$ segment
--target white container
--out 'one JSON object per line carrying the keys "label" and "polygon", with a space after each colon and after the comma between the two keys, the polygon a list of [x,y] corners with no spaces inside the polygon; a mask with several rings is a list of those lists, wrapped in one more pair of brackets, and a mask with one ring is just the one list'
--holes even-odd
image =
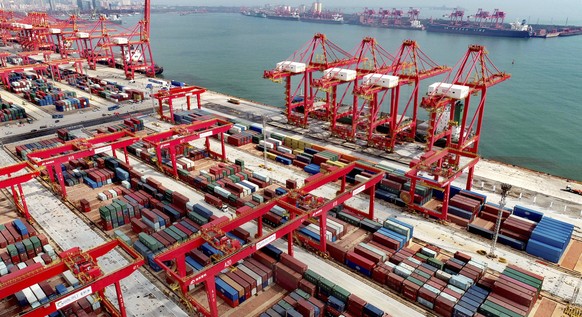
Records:
{"label": "white container", "polygon": [[386,88],[393,88],[397,86],[399,81],[399,77],[395,76],[379,74],[368,74],[363,77],[363,85],[371,85],[378,86]]}
{"label": "white container", "polygon": [[59,34],[61,33],[61,29],[55,28],[49,28],[49,33],[52,34]]}
{"label": "white container", "polygon": [[363,183],[369,180],[369,178],[364,176],[362,176],[358,174],[358,175],[355,176],[355,181],[359,183]]}
{"label": "white container", "polygon": [[450,98],[455,99],[464,99],[468,96],[470,91],[470,87],[466,86],[449,84],[448,83],[436,82],[428,87],[428,96],[437,95],[443,95]]}
{"label": "white container", "polygon": [[121,184],[124,188],[129,189],[131,188],[131,185],[129,181],[124,180],[124,181],[121,182]]}
{"label": "white container", "polygon": [[351,81],[355,80],[357,76],[357,72],[355,70],[336,68],[331,68],[323,71],[323,77],[327,78],[331,78],[344,81]]}
{"label": "white container", "polygon": [[119,45],[129,44],[128,43],[128,39],[123,37],[114,37],[112,40],[113,43]]}
{"label": "white container", "polygon": [[89,38],[89,33],[83,32],[76,32],[76,36],[79,38],[86,39],[84,38]]}
{"label": "white container", "polygon": [[276,68],[277,70],[281,71],[285,71],[293,73],[298,73],[305,72],[306,70],[306,64],[304,63],[295,62],[291,61],[285,61],[277,63]]}
{"label": "white container", "polygon": [[116,191],[112,189],[109,189],[111,190],[107,190],[110,192],[115,199],[117,196],[118,196]]}
{"label": "white container", "polygon": [[27,265],[23,262],[21,262],[17,264],[17,266],[19,269],[23,269],[27,267]]}

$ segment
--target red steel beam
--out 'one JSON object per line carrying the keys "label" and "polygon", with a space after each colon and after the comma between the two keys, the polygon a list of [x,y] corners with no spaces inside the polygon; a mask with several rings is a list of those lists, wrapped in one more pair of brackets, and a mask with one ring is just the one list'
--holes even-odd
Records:
{"label": "red steel beam", "polygon": [[[263,237],[233,254],[229,255],[213,265],[189,277],[183,276],[185,271],[185,253],[207,242],[199,236],[158,256],[153,260],[180,283],[183,291],[187,290],[188,286],[204,282],[206,288],[213,292],[209,296],[210,312],[204,311],[207,315],[217,315],[214,285],[214,277],[224,269],[245,258],[270,243],[282,237],[291,233],[299,227],[303,221],[310,217],[325,217],[328,211],[380,182],[384,175],[383,171],[356,163],[352,163],[344,167],[323,175],[297,191],[301,193],[306,193],[338,179],[346,175],[357,166],[377,172],[374,176],[364,183],[349,191],[343,193],[316,209],[309,211],[302,211],[283,225],[275,229],[270,235]],[[288,194],[278,199],[271,201],[228,222],[216,225],[216,229],[227,232],[245,223],[261,216],[270,210],[273,206],[278,205],[288,208],[290,198]],[[176,258],[180,273],[176,273],[165,265],[162,261],[168,261]],[[321,245],[325,251],[325,241]]]}
{"label": "red steel beam", "polygon": [[[469,169],[469,174],[467,180],[466,188],[470,189],[473,178],[473,172],[474,166],[479,162],[479,156],[475,153],[461,151],[453,148],[446,148],[424,159],[411,168],[405,175],[411,179],[409,207],[413,209],[434,217],[441,219],[446,220],[448,211],[450,187],[453,181],[459,178],[465,169]],[[434,210],[431,210],[422,206],[415,204],[414,200],[414,196],[416,185],[418,181],[427,186],[443,191],[444,195],[443,201],[440,213]],[[440,168],[443,159],[451,154],[457,155],[456,161],[460,161],[460,156],[471,158],[471,160],[463,166],[456,169],[456,172],[446,177],[440,182],[438,178],[443,177],[435,172],[430,174],[436,178],[433,180],[418,176],[419,171],[427,172],[426,169],[430,169],[430,165],[437,164]]]}
{"label": "red steel beam", "polygon": [[[0,176],[8,176],[4,179],[0,179],[0,188],[5,188],[21,184],[40,175],[40,172],[33,167],[29,162],[22,162],[16,164],[0,167]],[[11,176],[9,175],[27,168],[30,168],[32,171],[22,175]]]}
{"label": "red steel beam", "polygon": [[[131,255],[134,261],[125,267],[110,274],[102,277],[84,286],[84,289],[90,287],[94,293],[128,276],[145,263],[143,257],[130,247],[116,239],[91,249],[85,252],[94,259],[101,257],[108,253],[116,247],[119,246]],[[38,270],[33,270],[23,276],[17,272],[3,276],[0,285],[0,299],[5,298],[21,290],[60,274],[68,270],[68,268],[62,260],[58,263],[44,267],[40,266]],[[30,316],[44,316],[49,314],[56,310],[48,311],[42,309],[41,313],[37,313],[38,309]],[[49,307],[53,307],[61,298],[54,299]],[[62,297],[67,297],[69,294]]]}

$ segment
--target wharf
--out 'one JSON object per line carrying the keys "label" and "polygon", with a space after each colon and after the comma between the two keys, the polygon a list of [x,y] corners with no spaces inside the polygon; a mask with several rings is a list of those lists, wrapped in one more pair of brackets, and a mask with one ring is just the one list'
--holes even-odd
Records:
{"label": "wharf", "polygon": [[[61,249],[66,250],[76,246],[85,250],[104,244],[107,240],[99,234],[57,198],[48,192],[46,188],[37,180],[33,180],[22,185],[25,194],[27,198],[30,213],[32,217]],[[170,316],[189,316],[184,311],[147,279],[141,271],[137,271],[129,277],[121,281],[121,286],[128,312],[128,316],[143,316],[147,317]],[[120,254],[114,251],[100,259],[100,266],[106,274],[115,270],[128,263]],[[0,152],[0,162],[3,166],[16,163],[3,148]],[[105,294],[117,306],[115,290],[111,288],[107,288]]]}
{"label": "wharf", "polygon": [[[491,161],[483,160],[477,165],[474,190],[487,195],[490,201],[497,202],[500,197],[495,191],[503,181],[514,185],[513,196],[509,197],[507,206],[520,205],[544,211],[553,217],[576,225],[575,239],[580,240],[582,197],[561,191],[568,182],[564,179]],[[214,92],[203,94],[203,109],[213,112],[261,123],[263,114],[270,117],[269,131],[302,136],[305,140],[327,146],[338,151],[397,168],[406,169],[406,162],[421,152],[416,144],[398,148],[395,154],[364,150],[357,145],[331,140],[316,126],[312,131],[287,126],[281,113],[282,109],[242,100],[238,106],[227,103],[230,96]],[[105,242],[103,238],[65,205],[52,195],[46,195],[46,189],[36,180],[23,185],[30,204],[31,215],[63,250],[73,246],[89,248]],[[489,249],[490,241],[479,238],[454,226],[446,227],[416,215],[404,213],[398,207],[378,202],[376,216],[380,220],[394,214],[417,227],[417,238],[452,252],[460,250],[482,261],[487,261],[489,268],[500,271],[505,265],[478,255],[476,251]],[[544,290],[556,297],[569,301],[579,278],[582,268],[577,266],[578,258],[569,270],[542,264],[534,257],[499,244],[497,253],[510,262],[545,276]],[[143,316],[187,316],[182,310],[146,279],[142,273],[137,272],[122,283],[130,314]],[[400,312],[396,316],[415,316],[408,306],[378,296],[369,285],[342,272],[314,255],[297,249],[296,257],[333,281],[343,281],[349,278],[354,287],[354,293],[364,296],[380,307],[392,312]],[[146,176],[152,176],[161,181],[165,187],[181,192],[194,200],[202,201],[202,195],[182,183],[163,175],[150,166],[130,157],[131,165]],[[272,168],[267,175],[281,182],[291,178],[300,181],[309,175],[294,167],[285,167],[271,161],[267,164]],[[243,159],[248,167],[257,170],[264,160],[254,152],[228,146],[227,157],[231,162],[236,158]],[[102,71],[100,67],[93,75],[106,79],[113,78],[122,84],[143,90],[148,82],[146,77],[139,77],[133,84],[120,77],[121,70],[109,69]],[[156,131],[166,130],[170,125],[148,116],[143,122],[150,129]],[[367,199],[359,197],[350,201],[348,205],[365,210],[369,203]],[[324,196],[334,194],[338,186],[331,184],[323,187],[318,193]],[[122,258],[112,257],[107,259],[109,263],[102,263],[107,270],[121,264]],[[5,165],[13,162],[6,152],[0,151],[0,163]],[[31,129],[27,126],[13,128],[14,135],[24,135]],[[86,113],[87,120],[102,117],[102,111]],[[211,148],[217,152],[221,144],[211,138]],[[67,120],[80,123],[78,115],[66,115]],[[143,109],[150,109],[153,103],[147,102],[136,106]],[[253,223],[242,226],[252,233],[256,232]],[[216,210],[217,215],[233,215]],[[184,105],[176,101],[175,110]],[[572,302],[581,303],[580,295]],[[466,176],[454,184],[459,186]],[[76,90],[67,85],[67,90]],[[115,298],[108,292],[109,298]],[[149,298],[157,300],[143,300]]]}

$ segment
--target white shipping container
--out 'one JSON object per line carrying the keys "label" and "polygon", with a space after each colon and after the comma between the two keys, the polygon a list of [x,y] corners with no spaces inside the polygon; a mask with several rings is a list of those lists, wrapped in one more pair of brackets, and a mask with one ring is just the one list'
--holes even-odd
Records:
{"label": "white shipping container", "polygon": [[107,196],[103,193],[98,193],[98,198],[100,201],[104,201],[107,200]]}
{"label": "white shipping container", "polygon": [[243,264],[238,264],[237,268],[248,275],[252,278],[256,280],[257,284],[258,285],[262,285],[262,278],[254,272],[246,267],[243,262]]}
{"label": "white shipping container", "polygon": [[79,38],[87,38],[89,37],[89,33],[83,32],[76,32],[76,36]]}
{"label": "white shipping container", "polygon": [[352,81],[356,79],[357,74],[355,70],[336,68],[331,68],[323,71],[323,77],[330,78],[332,78],[344,81]]}
{"label": "white shipping container", "polygon": [[450,98],[457,99],[464,99],[468,96],[470,91],[470,87],[466,86],[449,84],[447,83],[437,82],[429,86],[428,91],[428,95],[443,95]]}
{"label": "white shipping container", "polygon": [[279,140],[271,138],[267,138],[267,142],[269,142],[277,145],[277,147],[282,145],[282,142]]}
{"label": "white shipping container", "polygon": [[371,85],[383,87],[388,88],[393,88],[397,86],[398,85],[399,77],[395,76],[379,74],[368,74],[363,77],[363,85]]}
{"label": "white shipping container", "polygon": [[55,28],[49,28],[49,33],[52,34],[59,34],[61,33],[61,29]]}
{"label": "white shipping container", "polygon": [[358,174],[358,175],[355,176],[355,181],[361,183],[368,181],[369,179],[368,177],[362,176]]}
{"label": "white shipping container", "polygon": [[304,63],[295,62],[291,61],[285,61],[277,63],[276,68],[279,71],[285,71],[294,73],[298,73],[305,72],[306,70],[306,64]]}
{"label": "white shipping container", "polygon": [[17,266],[19,269],[23,269],[27,267],[27,265],[23,262],[19,263],[18,262]]}
{"label": "white shipping container", "polygon": [[34,307],[34,302],[38,308],[39,304],[37,301],[37,299],[32,290],[28,287],[24,289],[23,288],[22,292],[26,298],[30,305]]}
{"label": "white shipping container", "polygon": [[39,302],[43,302],[48,301],[47,297],[38,284],[33,284],[35,285],[30,286],[30,288]]}
{"label": "white shipping container", "polygon": [[340,232],[343,232],[344,230],[344,226],[341,224],[329,218],[328,217],[327,222],[328,224],[332,224],[338,228],[339,228]]}
{"label": "white shipping container", "polygon": [[260,140],[259,142],[259,146],[260,145],[264,146],[269,149],[274,149],[274,144],[270,142],[265,142],[264,140]]}
{"label": "white shipping container", "polygon": [[114,198],[118,196],[116,191],[112,189],[109,189],[111,190],[107,190],[110,192]]}
{"label": "white shipping container", "polygon": [[75,287],[76,287],[79,285],[79,281],[78,280],[73,274],[70,270],[68,270],[62,273],[62,274],[64,278],[70,286]]}
{"label": "white shipping container", "polygon": [[281,152],[289,154],[292,154],[292,150],[283,146],[279,146],[278,149]]}
{"label": "white shipping container", "polygon": [[268,182],[270,181],[269,177],[258,172],[253,172],[252,176],[258,179],[263,181]]}
{"label": "white shipping container", "polygon": [[247,180],[244,180],[240,182],[243,183],[252,187],[253,187],[255,192],[259,190],[259,186]]}
{"label": "white shipping container", "polygon": [[128,44],[128,39],[123,37],[114,37],[112,40],[113,43],[119,45]]}

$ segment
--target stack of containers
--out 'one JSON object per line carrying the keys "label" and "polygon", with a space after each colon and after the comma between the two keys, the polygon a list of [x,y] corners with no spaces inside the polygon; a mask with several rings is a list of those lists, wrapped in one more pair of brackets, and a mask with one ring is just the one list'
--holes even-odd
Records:
{"label": "stack of containers", "polygon": [[474,218],[481,209],[481,201],[465,196],[461,194],[458,194],[449,199],[448,215],[450,215],[449,220],[462,226],[467,226]]}
{"label": "stack of containers", "polygon": [[511,215],[502,223],[499,238],[498,236],[499,242],[513,247],[520,250],[525,250],[527,242],[536,226],[537,226],[537,222],[532,221],[524,218],[513,215]]}
{"label": "stack of containers", "polygon": [[56,101],[54,103],[56,111],[60,112],[71,111],[76,109],[80,109],[87,108],[90,106],[90,102],[88,98],[84,97],[75,98],[71,97],[69,98],[68,98]]}
{"label": "stack of containers", "polygon": [[530,238],[527,243],[526,252],[552,262],[558,263],[565,250],[569,244],[574,228],[572,224],[567,223],[547,217],[543,217],[533,231]]}
{"label": "stack of containers", "polygon": [[49,139],[36,142],[22,145],[18,145],[15,149],[18,156],[24,160],[28,160],[27,155],[29,153],[37,150],[49,148],[53,148],[59,146],[63,144],[60,140],[56,138],[51,138],[53,139]]}
{"label": "stack of containers", "polygon": [[213,213],[210,209],[199,203],[195,203],[189,202],[185,204],[188,211],[187,217],[194,222],[199,225],[203,225],[209,222],[209,220]]}
{"label": "stack of containers", "polygon": [[0,97],[0,122],[5,122],[9,121],[22,119],[27,117],[25,109],[17,105],[11,103],[7,103],[3,102]]}
{"label": "stack of containers", "polygon": [[543,276],[527,271],[513,265],[508,265],[493,285],[491,293],[480,307],[479,312],[487,316],[507,316],[528,316],[538,297],[544,279]]}

